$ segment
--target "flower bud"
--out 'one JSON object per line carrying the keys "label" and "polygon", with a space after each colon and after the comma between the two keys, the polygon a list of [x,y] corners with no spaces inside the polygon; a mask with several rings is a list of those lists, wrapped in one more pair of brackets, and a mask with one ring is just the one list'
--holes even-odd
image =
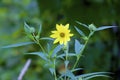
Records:
{"label": "flower bud", "polygon": [[89,27],[89,28],[91,31],[95,31],[96,29],[95,25],[94,24],[90,24]]}
{"label": "flower bud", "polygon": [[39,40],[39,35],[38,35],[34,37],[37,38],[35,39]]}
{"label": "flower bud", "polygon": [[34,33],[35,32],[35,28],[34,27],[30,27],[30,33]]}

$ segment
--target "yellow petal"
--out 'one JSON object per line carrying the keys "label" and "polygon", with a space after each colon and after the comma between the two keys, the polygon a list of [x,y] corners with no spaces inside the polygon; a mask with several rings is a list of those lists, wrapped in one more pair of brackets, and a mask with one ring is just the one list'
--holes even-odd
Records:
{"label": "yellow petal", "polygon": [[66,38],[67,41],[71,41],[70,40],[69,36],[68,38]]}
{"label": "yellow petal", "polygon": [[63,44],[63,40],[60,40],[59,43],[62,44]]}
{"label": "yellow petal", "polygon": [[67,30],[69,28],[69,24],[66,24],[65,27]]}
{"label": "yellow petal", "polygon": [[58,31],[51,31],[52,33],[56,33]]}
{"label": "yellow petal", "polygon": [[[50,31],[54,34],[50,35],[50,37],[55,38],[54,43],[54,44],[58,42],[60,43],[58,44],[62,44],[66,45],[69,40],[70,42],[70,37],[74,35],[72,33],[71,35],[69,28],[69,24],[64,25],[60,24],[61,25],[56,24],[56,29],[58,30]],[[60,34],[63,33],[66,35],[63,37],[61,37]]]}
{"label": "yellow petal", "polygon": [[69,34],[69,36],[73,36],[75,34]]}
{"label": "yellow petal", "polygon": [[54,44],[58,42],[59,42],[59,41],[58,37],[54,42]]}
{"label": "yellow petal", "polygon": [[67,41],[66,42],[65,40],[64,45],[67,45]]}
{"label": "yellow petal", "polygon": [[57,24],[56,25],[56,29],[59,30],[61,29],[61,26]]}
{"label": "yellow petal", "polygon": [[52,38],[57,38],[57,35],[53,34],[49,36]]}

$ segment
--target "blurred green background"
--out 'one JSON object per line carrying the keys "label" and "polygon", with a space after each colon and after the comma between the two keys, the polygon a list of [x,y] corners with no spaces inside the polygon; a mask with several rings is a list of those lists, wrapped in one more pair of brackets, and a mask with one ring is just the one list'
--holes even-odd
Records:
{"label": "blurred green background", "polygon": [[[120,8],[119,10],[120,4],[120,0],[0,0],[0,47],[11,44],[13,44],[21,42],[25,42],[29,41],[26,36],[24,32],[23,25],[24,27],[24,22],[26,22],[30,25],[35,27],[36,29],[42,22],[42,36],[49,36],[51,30],[55,29],[55,27],[56,23],[60,23],[64,24],[69,23],[73,33],[75,34],[75,38],[79,38],[80,37],[73,27],[76,26],[80,29],[84,30],[85,33],[88,34],[88,31],[81,26],[76,23],[75,21],[79,21],[83,23],[88,24],[94,23],[97,27],[108,25],[119,26],[116,28],[110,29],[98,32],[96,32],[89,42],[84,52],[84,57],[82,57],[78,65],[78,67],[80,67],[84,68],[82,72],[77,72],[77,74],[94,72],[99,71],[109,71],[115,73],[114,77],[113,75],[114,80],[120,80],[120,27],[119,29],[120,23]],[[43,66],[44,62],[37,56],[29,55],[23,55],[28,52],[38,51],[40,50],[38,46],[34,45],[29,45],[21,47],[5,49],[0,49],[0,80],[17,80],[17,78],[21,70],[28,58],[32,58],[32,62],[29,69],[25,75],[23,79],[24,80],[52,80],[52,77],[50,73],[47,68]],[[104,78],[95,78],[92,80],[110,80],[112,79]]]}

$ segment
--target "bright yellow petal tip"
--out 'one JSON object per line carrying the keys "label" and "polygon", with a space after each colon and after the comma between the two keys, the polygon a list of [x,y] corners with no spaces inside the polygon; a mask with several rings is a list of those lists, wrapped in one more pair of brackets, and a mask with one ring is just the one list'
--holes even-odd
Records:
{"label": "bright yellow petal tip", "polygon": [[62,46],[62,44],[66,45],[69,40],[70,42],[70,37],[74,36],[73,35],[72,33],[71,35],[69,28],[69,24],[66,24],[65,26],[61,24],[59,25],[60,24],[56,24],[56,30],[50,32],[53,33],[49,36],[52,38],[55,38],[54,44],[59,42],[59,44],[61,44]]}

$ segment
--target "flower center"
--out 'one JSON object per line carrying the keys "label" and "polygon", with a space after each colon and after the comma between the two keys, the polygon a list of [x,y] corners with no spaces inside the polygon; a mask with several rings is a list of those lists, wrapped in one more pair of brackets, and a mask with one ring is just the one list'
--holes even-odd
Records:
{"label": "flower center", "polygon": [[60,33],[60,37],[63,37],[61,38],[65,37],[65,34],[64,33]]}

